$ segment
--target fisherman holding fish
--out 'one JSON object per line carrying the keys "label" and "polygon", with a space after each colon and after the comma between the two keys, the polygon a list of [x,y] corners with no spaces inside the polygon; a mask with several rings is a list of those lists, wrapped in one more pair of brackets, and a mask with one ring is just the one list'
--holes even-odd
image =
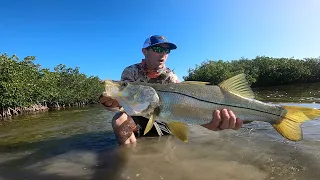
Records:
{"label": "fisherman holding fish", "polygon": [[[159,83],[159,84],[174,83],[181,83],[172,70],[169,69],[165,64],[171,50],[178,48],[175,44],[168,42],[164,36],[154,35],[146,39],[143,45],[142,51],[145,57],[140,63],[134,64],[125,68],[121,76],[121,81],[136,82]],[[112,118],[112,125],[119,144],[128,144],[136,142],[136,138],[143,136],[143,132],[147,125],[149,119],[139,116],[130,116],[124,112],[119,112]],[[242,120],[236,117],[232,110],[226,109],[218,110],[212,109],[212,121],[201,125],[210,130],[215,130],[232,129],[236,130],[240,129],[243,124]],[[172,134],[172,133],[165,122],[155,121],[152,128],[145,136],[155,136],[168,134]],[[106,107],[109,111],[119,111],[121,108],[117,100],[104,96],[100,96],[100,103]]]}

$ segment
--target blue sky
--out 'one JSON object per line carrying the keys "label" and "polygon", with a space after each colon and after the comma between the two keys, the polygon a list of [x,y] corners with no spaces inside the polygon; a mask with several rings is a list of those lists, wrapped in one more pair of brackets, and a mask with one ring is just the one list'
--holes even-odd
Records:
{"label": "blue sky", "polygon": [[208,59],[213,60],[234,60],[242,57],[251,58],[261,55],[276,57],[292,57],[299,58],[320,56],[320,1],[316,0],[200,0],[193,1],[189,0],[146,1],[142,0],[32,0],[0,0],[0,53],[16,54],[20,58],[30,55],[36,56],[37,60],[34,62],[41,64],[43,68],[52,68],[61,63],[73,68],[77,66],[80,67],[80,71],[88,75],[98,76],[102,79],[111,79],[118,80],[123,69],[127,66],[141,61],[143,57],[141,50],[144,39],[153,34],[163,35],[179,47],[169,55],[167,66],[175,70],[180,80],[187,74],[189,68],[193,68]]}

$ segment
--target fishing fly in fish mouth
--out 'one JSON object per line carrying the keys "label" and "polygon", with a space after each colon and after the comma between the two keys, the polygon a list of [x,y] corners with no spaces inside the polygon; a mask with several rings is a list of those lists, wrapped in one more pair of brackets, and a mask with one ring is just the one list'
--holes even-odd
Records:
{"label": "fishing fly in fish mouth", "polygon": [[204,82],[190,82],[186,81],[181,83],[163,84],[157,84],[137,82],[128,82],[124,83],[120,81],[116,82],[110,81],[105,81],[105,95],[109,96],[117,100],[125,112],[131,116],[135,115],[142,116],[149,119],[144,132],[145,135],[152,128],[153,124],[156,120],[163,121],[167,123],[172,134],[184,142],[188,142],[188,129],[187,124],[201,125],[212,121],[211,113],[212,109],[222,109],[227,108],[233,111],[241,119],[246,122],[261,121],[270,123],[275,129],[279,133],[284,137],[293,141],[298,141],[303,138],[303,134],[300,125],[304,122],[320,116],[320,110],[310,108],[295,106],[281,106],[262,102],[255,99],[254,95],[245,78],[245,74],[239,74],[224,81],[218,85],[208,85]]}

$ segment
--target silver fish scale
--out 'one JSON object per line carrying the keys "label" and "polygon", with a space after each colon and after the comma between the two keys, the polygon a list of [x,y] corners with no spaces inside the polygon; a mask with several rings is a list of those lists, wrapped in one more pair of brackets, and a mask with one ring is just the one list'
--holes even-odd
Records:
{"label": "silver fish scale", "polygon": [[178,94],[165,92],[165,93],[161,92],[157,92],[161,100],[162,105],[160,109],[160,113],[156,118],[156,120],[164,121],[165,122],[174,121],[185,122],[191,124],[202,124],[210,122],[212,119],[212,115],[213,109],[217,108],[216,107],[215,104],[198,101],[188,97]]}
{"label": "silver fish scale", "polygon": [[213,112],[216,108],[220,110],[224,108],[230,109],[235,113],[237,117],[243,120],[254,121],[274,122],[280,119],[280,116],[286,112],[282,107],[265,103],[252,99],[242,97],[220,89],[218,86],[190,85],[171,85],[169,86],[152,86],[157,92],[162,102],[162,105],[158,120],[167,121],[178,121],[193,124],[203,124],[211,122]]}

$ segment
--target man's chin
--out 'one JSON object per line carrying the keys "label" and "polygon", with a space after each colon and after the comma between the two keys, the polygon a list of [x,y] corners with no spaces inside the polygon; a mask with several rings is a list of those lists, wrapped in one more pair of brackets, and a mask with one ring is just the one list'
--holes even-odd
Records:
{"label": "man's chin", "polygon": [[164,63],[160,63],[158,66],[159,69],[161,69],[165,66]]}

